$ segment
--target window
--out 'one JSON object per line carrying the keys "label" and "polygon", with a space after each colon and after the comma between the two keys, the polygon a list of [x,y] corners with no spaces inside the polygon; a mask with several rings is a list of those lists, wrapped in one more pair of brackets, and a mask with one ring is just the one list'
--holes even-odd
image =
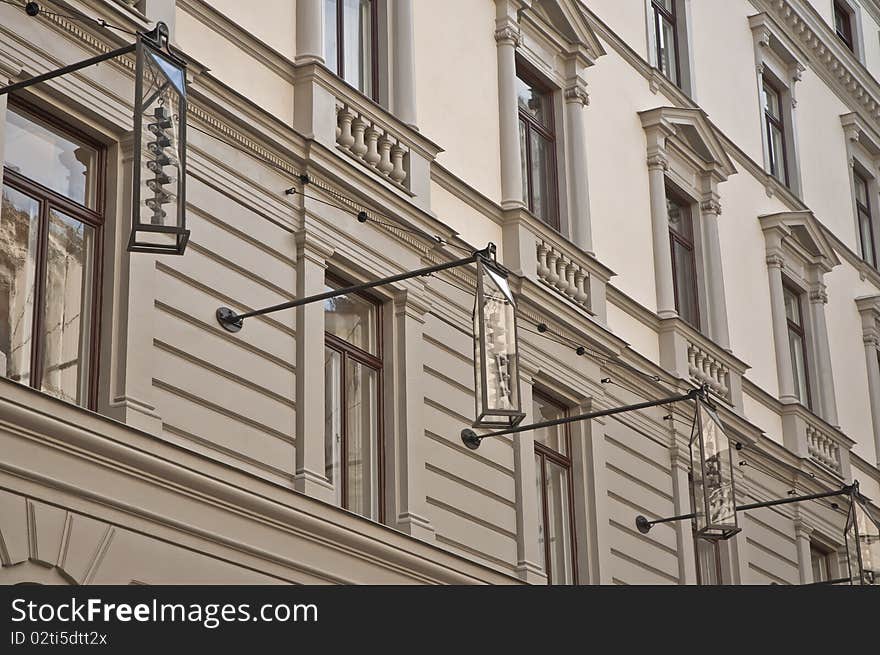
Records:
{"label": "window", "polygon": [[555,139],[552,94],[547,88],[543,87],[523,71],[517,70],[517,92],[519,111],[519,131],[522,167],[523,199],[528,209],[538,218],[555,229],[559,229],[557,196]]}
{"label": "window", "polygon": [[95,408],[99,271],[102,219],[101,210],[103,153],[98,147],[23,108],[11,105],[6,112],[5,155],[0,228],[0,374],[66,401]]}
{"label": "window", "polygon": [[855,52],[855,44],[853,36],[852,13],[846,6],[838,0],[833,3],[834,23],[834,28],[837,35],[850,51]]}
{"label": "window", "polygon": [[718,541],[701,538],[694,536],[695,546],[695,551],[697,562],[697,584],[702,585],[722,585],[721,558],[720,548]]}
{"label": "window", "polygon": [[[571,447],[568,426],[564,425],[535,430],[535,458],[539,513],[538,538],[540,555],[550,584],[575,584],[577,575],[575,556],[576,548],[572,517],[573,507],[572,467],[570,457]],[[560,418],[568,415],[565,408],[536,392],[533,396],[533,415],[536,422]]]}
{"label": "window", "polygon": [[652,0],[652,6],[654,17],[654,30],[657,68],[672,82],[681,87],[681,67],[679,61],[679,49],[677,8],[675,0]]}
{"label": "window", "polygon": [[832,569],[831,564],[832,554],[828,551],[816,545],[811,543],[810,548],[811,561],[813,576],[813,582],[826,582],[832,580]]}
{"label": "window", "polygon": [[376,4],[376,0],[324,0],[325,52],[325,60],[328,67],[340,77],[367,96],[377,101],[378,93],[378,18]]}
{"label": "window", "polygon": [[869,185],[867,179],[855,168],[853,171],[856,206],[861,247],[862,259],[873,267],[877,268],[876,247],[871,205],[869,195]]}
{"label": "window", "polygon": [[694,227],[690,204],[681,200],[678,196],[671,194],[667,190],[667,207],[672,263],[673,282],[676,310],[681,318],[696,328],[700,328],[696,261],[694,239]]}
{"label": "window", "polygon": [[806,335],[802,310],[802,301],[801,294],[787,285],[784,288],[785,310],[787,322],[789,344],[795,392],[800,402],[809,408],[812,408],[809,379],[809,366],[806,345]]}
{"label": "window", "polygon": [[[351,294],[325,300],[325,475],[334,488],[337,505],[365,517],[383,521],[382,490],[382,426],[381,403],[382,367],[381,336],[381,306],[369,297]],[[327,288],[339,288],[343,286],[331,281]]]}
{"label": "window", "polygon": [[785,185],[789,187],[789,180],[782,106],[782,95],[775,85],[764,76],[762,88],[763,106],[767,142],[766,146],[769,158],[770,173]]}

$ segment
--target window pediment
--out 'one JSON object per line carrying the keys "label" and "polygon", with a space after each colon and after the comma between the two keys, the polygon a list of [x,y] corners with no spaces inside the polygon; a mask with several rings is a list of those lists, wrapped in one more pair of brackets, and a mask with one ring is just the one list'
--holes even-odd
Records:
{"label": "window pediment", "polygon": [[653,152],[664,152],[670,143],[686,158],[695,170],[705,173],[714,172],[721,182],[737,172],[735,166],[724,148],[716,130],[701,110],[670,107],[660,107],[639,113],[648,141],[649,154]]}
{"label": "window pediment", "polygon": [[[606,53],[606,51],[574,0],[533,0],[523,18],[531,18],[534,26],[545,32],[544,36],[559,42],[565,52],[581,55],[587,65],[591,65],[598,58]],[[548,26],[556,34],[545,34]]]}
{"label": "window pediment", "polygon": [[840,260],[821,230],[812,212],[805,211],[785,212],[759,216],[759,220],[767,240],[767,255],[778,255],[806,266],[818,266],[823,274],[840,264]]}
{"label": "window pediment", "polygon": [[867,154],[874,160],[880,159],[880,137],[858,114],[854,113],[844,114],[840,116],[841,123],[848,141],[858,143]]}

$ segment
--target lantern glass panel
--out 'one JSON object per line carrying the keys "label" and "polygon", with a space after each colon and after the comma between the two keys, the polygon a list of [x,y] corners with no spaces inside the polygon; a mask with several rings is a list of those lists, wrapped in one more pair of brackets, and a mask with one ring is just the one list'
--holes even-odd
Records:
{"label": "lantern glass panel", "polygon": [[474,319],[475,350],[476,416],[475,426],[511,425],[520,421],[523,417],[519,392],[519,380],[515,314],[515,299],[506,278],[478,260],[477,274],[478,279]]}
{"label": "lantern glass panel", "polygon": [[703,403],[698,401],[696,418],[691,443],[691,459],[693,474],[692,490],[697,534],[707,538],[727,538],[738,531],[736,516],[732,461],[730,442],[716,413]]}
{"label": "lantern glass panel", "polygon": [[184,208],[186,91],[184,67],[141,39],[139,46],[139,62],[140,75],[136,105],[135,126],[136,168],[134,178],[132,242],[137,249],[179,251],[181,236],[186,233]]}
{"label": "lantern glass panel", "polygon": [[880,527],[855,494],[852,501],[845,531],[845,536],[850,579],[853,584],[872,585],[880,585]]}

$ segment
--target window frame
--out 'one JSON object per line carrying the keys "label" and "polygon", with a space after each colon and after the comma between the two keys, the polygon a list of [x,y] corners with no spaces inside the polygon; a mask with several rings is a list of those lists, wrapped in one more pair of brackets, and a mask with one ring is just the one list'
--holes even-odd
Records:
{"label": "window frame", "polygon": [[[682,88],[681,61],[680,56],[678,12],[676,0],[672,0],[672,12],[668,11],[662,4],[662,0],[650,0],[653,11],[653,26],[655,39],[654,46],[654,55],[658,70],[677,87]],[[661,24],[664,20],[671,26],[673,37],[673,47],[675,58],[675,79],[670,78],[669,72],[663,70],[662,66],[661,45]]]}
{"label": "window frame", "polygon": [[[878,268],[876,241],[876,233],[870,198],[872,186],[868,177],[860,171],[858,167],[853,164],[853,189],[856,212],[861,258],[874,268]],[[871,262],[866,256],[866,246],[864,242],[862,229],[863,221],[867,223],[868,231],[871,241],[870,246]],[[858,188],[859,181],[864,186],[866,203],[863,205],[859,199]]]}
{"label": "window frame", "polygon": [[[526,177],[523,181],[529,197],[523,199],[527,210],[546,225],[561,233],[558,163],[557,151],[556,106],[553,87],[544,81],[522,61],[516,60],[516,77],[546,96],[548,107],[549,125],[544,125],[517,104],[518,120],[517,125],[518,131],[521,124],[525,124],[525,151],[520,153],[523,160]],[[532,128],[536,130],[539,136],[545,139],[549,144],[550,161],[548,187],[551,191],[551,215],[543,219],[534,213],[531,132]]]}
{"label": "window frame", "polygon": [[[780,109],[778,117],[770,113],[767,103],[762,102],[762,112],[765,125],[766,139],[765,147],[767,151],[770,168],[769,173],[787,188],[791,188],[791,178],[789,170],[788,149],[786,134],[785,111],[783,110],[785,98],[785,94],[774,81],[765,74],[762,77],[762,95],[766,95],[768,87],[775,95]],[[771,133],[774,128],[779,131],[782,148],[782,168],[783,176],[781,179],[773,169],[778,169],[779,163],[774,148]]]}
{"label": "window frame", "polygon": [[[376,429],[377,478],[375,489],[378,512],[376,519],[358,514],[363,518],[384,524],[386,516],[385,470],[384,399],[384,371],[383,302],[373,295],[361,292],[351,294],[372,304],[375,308],[376,354],[370,353],[325,330],[324,335],[324,347],[341,354],[341,370],[339,395],[341,408],[340,478],[341,508],[354,513],[348,506],[349,471],[347,457],[348,435],[346,379],[346,363],[351,360],[376,372],[377,406]],[[339,276],[328,272],[325,276],[325,283],[340,287],[352,286],[350,282]]]}
{"label": "window frame", "polygon": [[[370,63],[371,93],[368,95],[359,89],[357,90],[375,102],[379,103],[379,13],[378,0],[367,0],[370,5]],[[340,79],[353,88],[357,88],[345,78],[345,35],[344,12],[344,0],[334,0],[336,11],[336,70],[333,71]]]}
{"label": "window frame", "polygon": [[[564,432],[565,445],[568,455],[564,455],[534,440],[534,453],[539,459],[541,463],[541,496],[538,500],[542,512],[540,518],[544,536],[544,556],[545,570],[548,585],[553,585],[552,578],[552,568],[548,535],[548,522],[549,508],[546,490],[546,485],[548,480],[546,463],[548,460],[567,471],[568,512],[569,528],[571,540],[572,585],[578,585],[577,547],[576,520],[574,502],[574,482],[572,458],[572,445],[570,423],[559,426]],[[555,407],[565,418],[571,414],[568,407],[551,396],[533,388],[533,405],[536,397],[546,404]]]}
{"label": "window frame", "polygon": [[[846,5],[839,0],[834,0],[832,12],[833,16],[833,28],[836,35],[853,54],[856,54],[856,46],[854,24],[854,12]],[[844,22],[845,28],[842,34],[837,25],[839,14],[845,18]]]}
{"label": "window frame", "polygon": [[[783,299],[787,291],[797,300],[798,312],[801,319],[801,324],[796,323],[790,319],[786,313],[785,317],[788,337],[792,332],[800,338],[804,368],[804,383],[807,399],[799,398],[800,403],[813,412],[813,395],[811,381],[811,367],[809,355],[810,351],[805,316],[803,309],[803,292],[783,277]],[[792,374],[795,375],[795,362],[791,360]],[[795,389],[800,396],[800,388]]]}
{"label": "window frame", "polygon": [[95,170],[94,209],[82,205],[6,166],[5,157],[3,163],[2,186],[7,186],[37,201],[39,205],[37,250],[34,264],[36,281],[34,292],[32,334],[37,338],[30,352],[30,383],[26,386],[64,402],[68,402],[42,390],[43,370],[43,358],[45,350],[43,302],[46,294],[49,215],[51,209],[56,209],[94,229],[94,261],[92,273],[92,302],[90,322],[91,327],[88,344],[89,352],[85,403],[79,406],[97,412],[101,343],[102,293],[104,254],[104,227],[106,223],[106,193],[107,149],[105,145],[57,116],[17,97],[10,95],[8,108],[60,135],[72,138],[96,151]]}
{"label": "window frame", "polygon": [[[667,218],[668,229],[670,242],[670,255],[672,270],[673,291],[676,311],[681,319],[698,331],[702,333],[702,320],[700,304],[700,290],[696,240],[699,233],[695,224],[692,204],[686,197],[667,186],[666,191],[666,201],[671,200],[687,211],[687,218],[690,222],[692,236],[690,240],[682,234],[673,229]],[[688,320],[681,314],[678,284],[678,272],[676,264],[675,247],[678,242],[688,252],[694,274],[688,285],[692,295],[692,300],[695,311],[695,324]]]}

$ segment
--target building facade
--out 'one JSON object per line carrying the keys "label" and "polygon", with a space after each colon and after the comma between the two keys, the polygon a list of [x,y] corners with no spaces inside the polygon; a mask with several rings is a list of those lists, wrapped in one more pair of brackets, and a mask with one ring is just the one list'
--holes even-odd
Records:
{"label": "building facade", "polygon": [[439,263],[494,243],[517,296],[522,400],[527,423],[665,397],[708,384],[736,450],[735,475],[739,505],[835,489],[856,480],[876,511],[880,496],[880,82],[880,3],[862,0],[262,0],[258,8],[232,0],[57,0],[35,18],[13,4],[0,4],[0,84],[11,83],[131,43],[130,33],[163,21],[188,65],[186,216],[191,235],[184,256],[127,253],[132,195],[134,59],[126,56],[2,97],[0,109],[3,203],[0,218],[0,583],[262,583],[799,584],[845,577],[846,500],[809,502],[742,512],[739,535],[718,543],[695,538],[690,521],[663,524],[642,535],[634,517],[660,518],[690,512],[689,447],[694,407],[683,403],[484,441],[479,450],[466,449],[458,436],[474,420],[473,269],[461,267],[252,319],[232,334],[214,320],[220,305],[242,312]]}

